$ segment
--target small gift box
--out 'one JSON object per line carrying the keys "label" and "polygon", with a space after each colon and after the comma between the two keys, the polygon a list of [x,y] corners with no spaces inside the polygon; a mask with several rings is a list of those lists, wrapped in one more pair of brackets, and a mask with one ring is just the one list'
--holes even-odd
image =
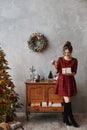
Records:
{"label": "small gift box", "polygon": [[72,73],[71,72],[71,68],[69,67],[67,68],[62,68],[62,74]]}

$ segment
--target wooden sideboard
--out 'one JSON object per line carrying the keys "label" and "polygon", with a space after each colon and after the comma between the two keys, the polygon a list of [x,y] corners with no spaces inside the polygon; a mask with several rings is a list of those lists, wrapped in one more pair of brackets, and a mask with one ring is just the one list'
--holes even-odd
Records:
{"label": "wooden sideboard", "polygon": [[57,96],[59,95],[55,94],[55,88],[56,82],[54,81],[45,81],[37,82],[33,83],[35,82],[31,82],[28,80],[25,82],[26,86],[26,116],[28,121],[28,114],[30,114],[30,112],[39,112],[37,113],[42,112],[63,112],[64,110],[63,101],[63,97],[61,96]]}

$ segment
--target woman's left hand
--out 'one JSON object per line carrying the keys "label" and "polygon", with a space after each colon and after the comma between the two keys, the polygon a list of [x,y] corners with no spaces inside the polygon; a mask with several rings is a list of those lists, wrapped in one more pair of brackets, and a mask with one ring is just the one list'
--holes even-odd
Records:
{"label": "woman's left hand", "polygon": [[73,73],[68,73],[65,75],[70,76],[74,76],[75,74],[75,72],[71,72]]}

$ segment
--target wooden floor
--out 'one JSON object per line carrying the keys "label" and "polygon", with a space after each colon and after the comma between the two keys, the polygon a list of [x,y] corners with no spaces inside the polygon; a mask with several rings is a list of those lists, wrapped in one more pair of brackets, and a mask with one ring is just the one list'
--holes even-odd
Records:
{"label": "wooden floor", "polygon": [[[25,130],[87,130],[87,114],[80,114],[82,113],[78,114],[74,114],[74,116],[76,120],[80,126],[79,128],[76,128],[72,126],[66,126],[62,121],[62,114],[60,113],[31,113],[30,116],[29,120],[27,122],[25,114],[21,113],[22,114],[18,114],[18,120],[22,122]],[[18,130],[20,130],[19,128]]]}

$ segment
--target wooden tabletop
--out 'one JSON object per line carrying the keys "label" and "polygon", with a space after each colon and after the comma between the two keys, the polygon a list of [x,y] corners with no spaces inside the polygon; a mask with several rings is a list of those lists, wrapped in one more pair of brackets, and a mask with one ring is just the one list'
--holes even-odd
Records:
{"label": "wooden tabletop", "polygon": [[56,81],[54,80],[45,80],[38,82],[36,82],[30,81],[28,78],[25,83],[26,84],[56,84]]}

